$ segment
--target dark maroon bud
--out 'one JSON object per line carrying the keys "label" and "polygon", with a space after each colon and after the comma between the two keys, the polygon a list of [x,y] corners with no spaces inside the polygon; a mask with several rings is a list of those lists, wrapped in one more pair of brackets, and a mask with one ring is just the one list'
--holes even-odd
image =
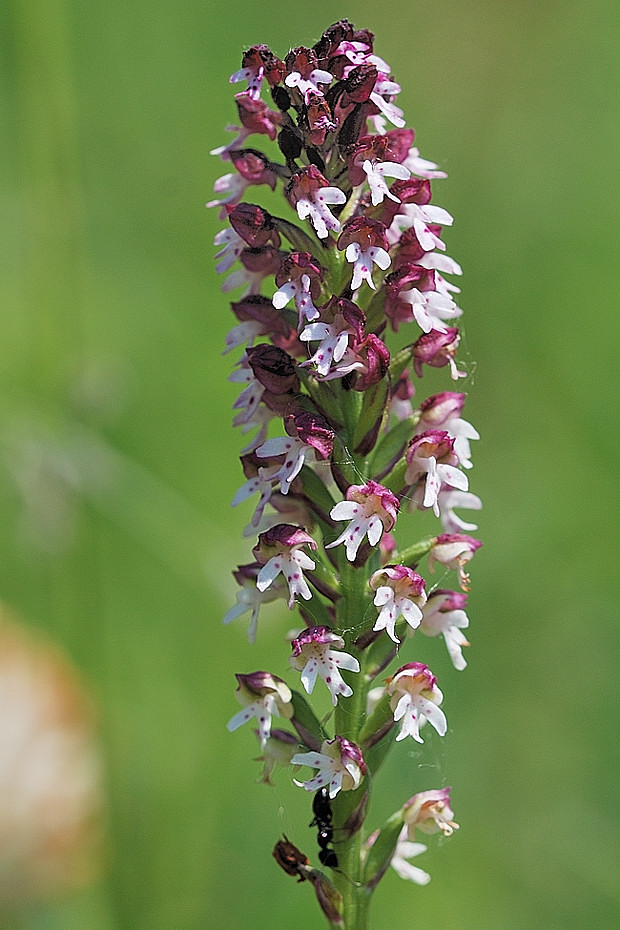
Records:
{"label": "dark maroon bud", "polygon": [[431,199],[431,188],[429,179],[411,177],[406,180],[397,180],[392,184],[390,189],[393,194],[398,197],[401,203],[415,203],[419,205],[425,205],[429,203]]}
{"label": "dark maroon bud", "polygon": [[295,361],[284,351],[276,346],[265,344],[261,344],[257,346],[247,348],[246,352],[249,364],[255,376],[261,385],[268,391],[276,395],[299,391],[299,380]]}
{"label": "dark maroon bud", "polygon": [[330,59],[335,55],[338,48],[343,41],[350,41],[353,35],[353,26],[347,19],[343,19],[329,26],[318,41],[313,47],[318,62],[321,68],[329,71],[331,69],[326,66]]}
{"label": "dark maroon bud", "polygon": [[280,265],[282,258],[282,252],[270,245],[266,245],[259,248],[253,248],[249,247],[245,249],[240,253],[239,260],[246,270],[252,274],[258,275],[264,278],[271,275],[275,275]]}
{"label": "dark maroon bud", "polygon": [[343,94],[341,100],[341,106],[345,107],[351,104],[363,103],[368,101],[373,90],[378,76],[377,68],[373,65],[369,64],[362,64],[352,70],[343,82]]}
{"label": "dark maroon bud", "polygon": [[284,127],[278,137],[278,145],[287,162],[298,159],[303,149],[303,139],[297,130],[290,127]]}
{"label": "dark maroon bud", "polygon": [[261,207],[251,203],[240,203],[234,206],[227,207],[229,223],[242,239],[251,247],[259,247],[270,243],[277,248],[280,244],[280,236],[274,228],[271,215]]}
{"label": "dark maroon bud", "polygon": [[423,364],[438,368],[450,365],[453,379],[460,377],[464,374],[458,371],[454,360],[460,340],[459,330],[455,327],[447,327],[446,332],[440,332],[434,329],[428,333],[423,333],[412,347],[412,352],[414,363],[414,368],[418,377],[423,377]]}
{"label": "dark maroon bud", "polygon": [[356,354],[362,358],[365,358],[367,366],[366,370],[358,374],[354,387],[356,391],[362,391],[381,380],[386,375],[390,360],[390,354],[386,345],[375,335],[370,333],[363,342],[355,347]]}
{"label": "dark maroon bud", "polygon": [[242,126],[250,133],[267,135],[273,142],[277,133],[277,128],[282,120],[279,112],[270,110],[262,100],[255,99],[250,93],[236,95],[236,100],[239,116]]}
{"label": "dark maroon bud", "polygon": [[291,99],[288,90],[283,86],[275,86],[271,88],[271,95],[274,102],[278,109],[286,113],[291,107]]}
{"label": "dark maroon bud", "polygon": [[308,411],[301,411],[287,417],[284,425],[288,435],[299,438],[307,445],[311,446],[319,457],[324,460],[328,459],[332,454],[334,441],[334,431],[319,413]]}
{"label": "dark maroon bud", "polygon": [[268,184],[272,190],[275,189],[277,176],[273,169],[272,164],[264,154],[254,149],[238,149],[230,151],[230,158],[239,174],[248,182],[255,185]]}

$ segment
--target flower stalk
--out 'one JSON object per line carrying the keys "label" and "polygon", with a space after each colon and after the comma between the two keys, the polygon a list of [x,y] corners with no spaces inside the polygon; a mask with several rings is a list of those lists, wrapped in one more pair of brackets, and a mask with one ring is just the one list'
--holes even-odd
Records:
{"label": "flower stalk", "polygon": [[[233,420],[250,437],[240,457],[246,480],[234,497],[234,505],[258,495],[257,506],[244,535],[256,538],[253,562],[237,568],[238,598],[225,623],[250,612],[248,639],[256,640],[260,613],[275,600],[298,612],[303,623],[290,642],[288,681],[263,670],[237,674],[237,697],[242,706],[227,724],[231,731],[254,719],[264,769],[260,781],[269,785],[277,768],[287,768],[293,783],[310,794],[319,868],[285,836],[277,841],[272,854],[285,873],[312,884],[328,926],[367,930],[372,893],[390,866],[403,878],[423,886],[431,877],[409,861],[426,850],[415,832],[454,832],[449,787],[418,790],[380,828],[372,827],[371,793],[385,789],[377,775],[385,757],[398,743],[443,737],[447,729],[442,692],[431,669],[414,658],[419,637],[443,638],[455,670],[463,670],[469,573],[464,570],[481,543],[463,531],[477,529],[454,511],[480,508],[481,500],[469,491],[470,444],[479,434],[462,416],[466,393],[449,390],[420,397],[425,367],[446,368],[454,383],[467,375],[456,366],[461,309],[455,302],[460,265],[446,255],[442,229],[452,224],[450,213],[432,202],[431,182],[446,176],[437,165],[421,157],[396,101],[400,88],[386,62],[373,51],[374,36],[343,19],[329,27],[313,46],[293,49],[281,60],[265,44],[248,48],[230,82],[243,85],[235,96],[240,121],[234,141],[214,151],[232,170],[215,183],[220,217],[231,225],[216,235],[218,273],[228,273],[222,291],[239,293],[230,306],[238,322],[227,338],[227,351],[242,350],[230,379],[242,385]],[[437,521],[436,534],[413,541],[398,526],[401,512],[428,511]],[[334,712],[322,721],[313,708],[314,690],[327,687]],[[411,335],[409,344],[391,355],[389,340],[399,329]],[[453,572],[459,590],[429,585],[433,571],[443,586]],[[244,143],[250,135],[262,135],[270,154]]]}

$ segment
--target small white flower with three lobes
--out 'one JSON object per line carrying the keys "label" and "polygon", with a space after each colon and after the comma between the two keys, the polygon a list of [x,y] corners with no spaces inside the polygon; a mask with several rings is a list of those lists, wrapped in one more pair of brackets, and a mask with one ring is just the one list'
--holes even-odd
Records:
{"label": "small white flower with three lobes", "polygon": [[346,329],[339,330],[336,324],[327,324],[323,322],[317,322],[306,326],[299,336],[300,341],[320,341],[320,344],[313,355],[302,365],[307,366],[314,365],[318,374],[323,377],[328,374],[332,362],[339,362],[343,357],[347,349],[351,333]]}
{"label": "small white flower with three lobes", "polygon": [[346,247],[345,256],[347,261],[354,265],[351,287],[354,292],[361,287],[362,281],[366,280],[369,286],[376,291],[376,287],[372,279],[372,264],[376,264],[381,270],[387,270],[391,263],[390,257],[387,251],[379,247],[372,247],[364,252],[358,242],[353,242]]}
{"label": "small white flower with three lobes", "polygon": [[391,677],[387,679],[387,689],[391,697],[390,705],[394,715],[395,722],[401,721],[401,729],[395,741],[400,741],[410,736],[419,743],[423,742],[418,731],[425,721],[430,722],[440,736],[445,735],[447,728],[446,718],[438,705],[443,701],[443,695],[436,684],[436,678],[425,664],[413,662],[403,666]]}
{"label": "small white flower with three lobes", "polygon": [[338,240],[337,246],[340,251],[345,250],[345,256],[348,262],[353,264],[353,273],[350,288],[355,291],[360,287],[364,279],[374,291],[376,287],[372,279],[373,262],[384,272],[390,266],[391,262],[385,224],[377,220],[362,215],[351,219],[345,225]]}
{"label": "small white flower with three lobes", "polygon": [[407,828],[407,835],[409,840],[414,841],[416,828],[429,835],[441,831],[446,837],[452,835],[455,830],[459,829],[459,825],[453,820],[454,814],[450,805],[450,786],[442,789],[433,789],[417,793],[405,803],[402,809],[403,820]]}
{"label": "small white flower with three lobes", "polygon": [[352,672],[359,672],[360,668],[358,660],[347,653],[331,649],[334,645],[341,647],[345,645],[344,639],[324,625],[303,630],[292,642],[292,654],[289,660],[292,667],[301,673],[301,681],[307,693],[312,693],[318,676],[324,680],[331,694],[333,706],[337,704],[338,696],[347,697],[352,695],[353,689],[344,682],[338,668],[343,668]]}
{"label": "small white flower with three lobes", "polygon": [[[414,843],[407,840],[407,827],[403,826],[398,838],[390,863],[400,877],[420,885],[426,885],[431,880],[431,876],[420,868],[414,866],[406,860],[427,851],[427,847],[421,843]],[[370,850],[379,836],[381,831],[376,829],[367,839],[364,845],[366,851]],[[384,873],[378,873],[380,877]]]}
{"label": "small white flower with three lobes", "polygon": [[238,700],[243,706],[228,722],[227,729],[232,732],[254,717],[257,719],[260,748],[264,749],[271,732],[271,721],[273,716],[281,716],[289,720],[293,715],[292,694],[289,688],[283,680],[264,671],[258,671],[247,675],[237,674],[238,687],[235,693]]}
{"label": "small white flower with three lobes", "polygon": [[340,230],[340,221],[329,211],[329,205],[343,205],[347,199],[345,194],[339,188],[331,186],[316,166],[311,165],[294,174],[287,187],[287,195],[291,203],[295,208],[300,219],[309,217],[318,237],[322,239],[327,238],[330,230],[336,232]]}
{"label": "small white flower with three lobes", "polygon": [[287,87],[298,88],[303,97],[307,106],[311,95],[314,94],[318,96],[323,96],[323,91],[320,89],[319,84],[330,84],[333,79],[333,75],[325,70],[316,68],[303,75],[299,70],[291,71],[286,77],[284,82]]}
{"label": "small white flower with three lobes", "polygon": [[272,304],[276,309],[281,310],[293,299],[299,315],[300,326],[304,319],[311,321],[317,319],[320,311],[314,306],[311,291],[311,278],[303,273],[298,280],[285,282],[273,295]]}
{"label": "small white flower with three lobes", "polygon": [[409,179],[411,172],[405,165],[388,161],[379,162],[367,158],[362,164],[362,168],[367,176],[373,206],[381,204],[386,196],[397,203],[399,199],[388,188],[385,177],[395,178],[401,180]]}
{"label": "small white flower with three lobes", "polygon": [[419,626],[423,615],[421,608],[426,601],[425,581],[418,573],[404,565],[392,565],[376,571],[369,580],[371,588],[376,591],[374,605],[381,608],[373,629],[376,631],[385,629],[392,640],[397,643],[401,642],[395,634],[395,624],[401,614],[413,631]]}
{"label": "small white flower with three lobes", "polygon": [[407,467],[405,474],[405,481],[414,487],[412,499],[420,509],[432,508],[435,516],[440,517],[439,495],[442,490],[448,487],[466,492],[468,488],[468,477],[457,467],[459,462],[453,448],[455,441],[446,430],[432,429],[413,437],[409,444],[406,455]]}
{"label": "small white flower with three lobes", "polygon": [[263,480],[280,481],[281,494],[287,495],[292,482],[305,463],[315,463],[319,460],[325,461],[331,456],[334,440],[334,431],[322,416],[306,411],[300,411],[286,417],[284,423],[287,436],[269,439],[257,449],[257,456],[262,457],[284,456],[284,461],[269,468],[259,469],[259,475]]}
{"label": "small white flower with three lobes", "polygon": [[365,485],[352,485],[347,489],[345,501],[341,501],[332,508],[330,515],[333,520],[350,520],[345,530],[332,542],[324,548],[332,548],[344,542],[348,561],[354,562],[358,549],[366,535],[373,546],[378,544],[384,531],[389,532],[394,526],[400,505],[397,497],[385,487],[370,479]]}
{"label": "small white flower with three lobes", "polygon": [[313,792],[329,784],[329,796],[332,800],[340,790],[346,791],[357,789],[366,773],[366,766],[360,748],[354,743],[340,736],[335,736],[333,740],[326,740],[322,743],[320,752],[313,751],[305,753],[297,753],[291,760],[292,765],[304,765],[319,770],[315,776],[306,782],[294,780],[297,785]]}
{"label": "small white flower with three lobes", "polygon": [[462,653],[462,647],[470,645],[468,641],[461,631],[469,626],[469,619],[464,609],[467,603],[467,594],[443,589],[435,589],[429,597],[422,611],[423,615],[420,627],[420,631],[431,638],[442,634],[454,669],[463,670],[467,664]]}
{"label": "small white flower with three lobes", "polygon": [[314,569],[315,563],[300,547],[306,545],[315,550],[317,545],[310,535],[301,528],[288,524],[279,524],[259,535],[257,544],[252,550],[256,559],[262,566],[258,574],[256,584],[259,591],[266,591],[281,572],[289,585],[289,609],[293,608],[296,593],[306,600],[310,600],[312,595],[303,574],[303,569]]}

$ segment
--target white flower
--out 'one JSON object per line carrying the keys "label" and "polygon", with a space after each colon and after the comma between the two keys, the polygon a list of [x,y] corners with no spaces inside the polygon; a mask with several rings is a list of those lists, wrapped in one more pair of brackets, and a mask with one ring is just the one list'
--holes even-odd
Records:
{"label": "white flower", "polygon": [[297,212],[300,219],[310,218],[319,238],[327,238],[329,230],[340,231],[340,222],[332,214],[327,205],[345,204],[346,200],[345,194],[338,187],[322,187],[315,192],[312,200],[303,197],[297,200],[296,205]]}
{"label": "white flower", "polygon": [[395,634],[395,624],[401,614],[413,631],[418,627],[422,618],[421,606],[426,602],[425,583],[421,576],[413,570],[403,565],[393,565],[377,571],[370,577],[370,585],[376,592],[373,605],[381,608],[374,626],[375,631],[385,629],[392,640],[397,643],[401,642]]}
{"label": "white flower", "polygon": [[[373,91],[370,95],[370,99],[391,123],[399,128],[405,127],[405,122],[402,109],[392,102],[388,102],[384,97],[390,97],[400,93],[401,89],[399,84],[389,79],[388,74],[379,72],[375,84]],[[377,129],[376,131],[381,133],[385,130]]]}
{"label": "white flower", "polygon": [[404,163],[411,171],[415,176],[431,179],[440,179],[448,177],[446,173],[438,169],[438,165],[420,157],[418,147],[412,147],[407,158],[405,159]]}
{"label": "white flower", "polygon": [[413,203],[406,203],[401,206],[390,227],[388,233],[390,240],[397,241],[404,230],[413,226],[421,248],[428,252],[436,248],[445,251],[446,247],[444,242],[429,229],[430,225],[434,224],[450,226],[453,222],[453,217],[444,209],[432,204],[420,205]]}
{"label": "white flower", "polygon": [[359,661],[347,653],[332,649],[332,645],[344,646],[344,640],[326,627],[320,626],[304,630],[292,643],[293,653],[289,660],[292,667],[301,673],[301,681],[307,693],[312,693],[317,677],[321,676],[330,691],[333,705],[337,705],[338,696],[347,697],[353,695],[353,689],[343,681],[339,668],[358,673],[360,669]]}
{"label": "white flower", "polygon": [[304,103],[308,105],[310,95],[315,94],[319,96],[323,96],[323,91],[319,88],[318,84],[330,84],[333,79],[333,75],[326,71],[319,69],[313,69],[305,80],[299,71],[293,71],[286,76],[285,81],[286,86],[291,87],[297,87],[304,96]]}
{"label": "white flower", "polygon": [[277,290],[273,296],[272,301],[273,306],[277,309],[282,309],[294,298],[295,305],[299,315],[299,326],[303,325],[303,319],[310,321],[315,319],[319,316],[319,312],[313,303],[311,293],[311,280],[308,275],[302,274],[300,280],[292,280],[285,283]]}
{"label": "white flower", "polygon": [[[236,203],[241,197],[249,182],[238,173],[233,172],[225,174],[216,180],[214,184],[214,193],[224,195],[221,200],[214,199],[206,203],[206,207],[223,206],[230,203]],[[224,210],[222,218],[226,215]]]}
{"label": "white flower", "polygon": [[386,270],[391,264],[389,253],[381,247],[373,246],[364,251],[358,242],[351,242],[347,247],[345,252],[346,260],[354,265],[351,287],[354,292],[361,286],[363,280],[366,280],[372,289],[376,289],[372,277],[372,264],[376,264],[381,270]]}
{"label": "white flower", "polygon": [[366,159],[361,166],[366,174],[371,193],[372,204],[375,206],[383,202],[385,196],[398,203],[400,199],[390,192],[385,181],[385,177],[396,178],[402,180],[406,180],[410,177],[411,173],[408,168],[399,163],[386,161],[384,162],[377,162]]}
{"label": "white flower", "polygon": [[229,79],[229,83],[238,83],[243,80],[248,81],[248,86],[246,92],[248,96],[255,100],[260,99],[260,93],[264,72],[264,67],[257,68],[243,68],[233,72]]}
{"label": "white flower", "polygon": [[320,322],[308,324],[299,336],[300,341],[313,341],[320,340],[320,344],[312,357],[302,364],[306,366],[314,365],[318,374],[323,377],[327,375],[333,361],[338,362],[342,359],[348,347],[349,337],[353,334],[347,329],[341,330],[334,324]]}
{"label": "white flower", "polygon": [[227,729],[232,732],[251,719],[255,717],[258,723],[260,749],[264,749],[271,732],[271,721],[273,716],[282,716],[289,719],[293,716],[292,695],[291,691],[283,680],[266,672],[257,672],[247,675],[237,674],[238,687],[235,693],[238,700],[244,706],[227,722]]}
{"label": "white flower", "polygon": [[309,465],[316,460],[313,448],[298,437],[285,436],[269,439],[256,449],[256,454],[260,457],[272,457],[280,455],[285,456],[282,465],[277,464],[269,468],[260,468],[259,473],[262,480],[273,482],[279,481],[282,494],[287,495],[291,484],[300,471],[306,461]]}
{"label": "white flower", "polygon": [[303,574],[303,569],[312,570],[316,564],[300,547],[309,545],[313,550],[317,548],[316,542],[303,529],[287,524],[279,524],[259,535],[259,541],[252,551],[262,566],[257,576],[256,585],[259,591],[265,591],[281,573],[285,578],[289,588],[289,595],[288,607],[292,609],[297,593],[305,600],[310,600],[312,595]]}
{"label": "white flower", "polygon": [[400,290],[399,297],[402,301],[411,305],[413,316],[423,332],[427,333],[433,330],[446,333],[448,328],[443,321],[457,318],[462,315],[462,311],[452,299],[438,290],[421,291],[413,286],[413,288]]}
{"label": "white flower", "polygon": [[248,642],[255,643],[260,608],[263,604],[271,602],[283,596],[286,589],[283,585],[275,584],[262,593],[257,589],[255,583],[251,581],[240,588],[237,593],[237,603],[229,609],[223,619],[223,623],[227,624],[236,619],[244,613],[251,612],[250,624],[248,630]]}
{"label": "white flower", "polygon": [[438,463],[434,456],[429,456],[426,460],[428,467],[423,504],[424,508],[432,508],[436,516],[440,514],[438,499],[440,490],[445,486],[454,487],[467,492],[468,480],[466,475],[454,466],[442,463]]}
{"label": "white flower", "polygon": [[295,784],[309,791],[315,791],[329,784],[329,796],[332,800],[340,790],[347,791],[358,787],[366,773],[366,766],[360,749],[353,743],[337,735],[333,740],[325,740],[321,746],[321,752],[297,753],[291,760],[292,765],[303,765],[319,769],[315,776],[306,782],[302,782],[295,780]]}
{"label": "white flower", "polygon": [[436,685],[436,679],[425,664],[413,662],[402,667],[388,681],[388,692],[391,696],[391,704],[395,722],[401,721],[401,730],[396,738],[397,742],[410,736],[416,741],[422,743],[423,741],[419,734],[420,726],[428,720],[441,737],[446,734],[447,721],[439,706],[443,699],[443,694]]}
{"label": "white flower", "polygon": [[408,840],[414,841],[416,828],[427,834],[441,832],[447,837],[452,835],[455,830],[459,829],[459,825],[453,820],[454,814],[451,808],[450,794],[452,788],[447,787],[440,789],[435,789],[419,792],[407,801],[402,809],[402,816],[407,829]]}
{"label": "white flower", "polygon": [[214,238],[214,244],[222,247],[215,257],[220,260],[216,265],[216,270],[219,275],[229,269],[239,257],[242,251],[247,247],[247,243],[242,239],[234,229],[228,228],[219,231]]}
{"label": "white flower", "polygon": [[450,658],[455,669],[463,670],[467,664],[463,656],[462,647],[470,645],[468,641],[461,631],[469,627],[469,619],[464,609],[467,599],[467,594],[437,588],[431,595],[423,608],[423,615],[419,631],[430,637],[443,636]]}
{"label": "white flower", "polygon": [[351,562],[355,560],[359,546],[366,535],[370,544],[374,546],[378,544],[385,530],[389,532],[394,525],[399,507],[399,501],[389,490],[376,482],[371,480],[363,486],[351,485],[347,491],[347,500],[340,502],[333,507],[330,513],[331,518],[335,520],[349,520],[350,522],[338,538],[325,547],[329,549],[344,542],[347,558]]}

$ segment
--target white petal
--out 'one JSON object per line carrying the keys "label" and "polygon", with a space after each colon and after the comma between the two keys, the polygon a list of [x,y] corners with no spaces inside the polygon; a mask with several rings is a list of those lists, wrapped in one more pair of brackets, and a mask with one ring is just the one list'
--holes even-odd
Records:
{"label": "white petal", "polygon": [[329,72],[319,69],[314,69],[311,73],[311,77],[314,82],[319,83],[330,83],[333,79],[333,75]]}
{"label": "white petal", "polygon": [[423,698],[419,698],[420,711],[431,725],[432,725],[440,736],[446,735],[447,727],[447,720],[442,710],[434,703]]}
{"label": "white petal", "polygon": [[335,520],[349,520],[355,518],[360,511],[360,505],[353,501],[341,501],[333,507],[330,513],[330,517]]}
{"label": "white petal", "polygon": [[255,716],[257,707],[256,701],[238,711],[228,722],[226,726],[231,733]]}
{"label": "white petal", "polygon": [[466,475],[456,467],[446,464],[439,464],[437,467],[437,472],[443,484],[449,485],[461,491],[466,492],[468,488],[468,479]]}
{"label": "white petal", "polygon": [[335,651],[331,651],[330,654],[336,665],[341,668],[355,672],[360,672],[360,665],[357,659],[347,653]]}
{"label": "white petal", "polygon": [[368,539],[371,545],[377,545],[380,540],[383,533],[383,524],[380,518],[376,515],[375,515],[369,519],[367,531]]}
{"label": "white petal", "polygon": [[347,198],[343,191],[336,187],[328,187],[319,189],[315,198],[321,202],[329,204],[344,204]]}
{"label": "white petal", "polygon": [[283,560],[281,556],[274,556],[262,567],[257,577],[256,586],[259,591],[263,591],[267,589],[282,570],[282,564]]}
{"label": "white petal", "polygon": [[388,586],[382,586],[377,589],[375,597],[373,602],[375,606],[382,606],[387,603],[394,600],[394,590]]}
{"label": "white petal", "polygon": [[315,767],[320,768],[332,762],[331,758],[321,753],[314,751],[310,751],[305,753],[296,753],[291,760],[291,764],[296,765],[304,765],[310,767]]}
{"label": "white petal", "polygon": [[405,180],[409,179],[411,172],[405,165],[394,162],[383,162],[376,166],[377,168],[383,176]]}
{"label": "white petal", "polygon": [[381,270],[385,270],[391,265],[391,259],[388,252],[382,248],[376,247],[372,249],[370,249],[373,261]]}
{"label": "white petal", "polygon": [[308,694],[312,693],[319,671],[316,659],[311,659],[306,665],[301,675],[301,680],[305,689]]}
{"label": "white petal", "polygon": [[450,213],[441,207],[430,204],[424,205],[424,212],[428,221],[442,225],[447,225],[449,226],[453,224],[453,218]]}
{"label": "white petal", "polygon": [[298,289],[297,285],[292,282],[287,282],[278,290],[277,290],[273,296],[272,301],[273,306],[277,309],[281,309],[285,307],[294,296]]}

